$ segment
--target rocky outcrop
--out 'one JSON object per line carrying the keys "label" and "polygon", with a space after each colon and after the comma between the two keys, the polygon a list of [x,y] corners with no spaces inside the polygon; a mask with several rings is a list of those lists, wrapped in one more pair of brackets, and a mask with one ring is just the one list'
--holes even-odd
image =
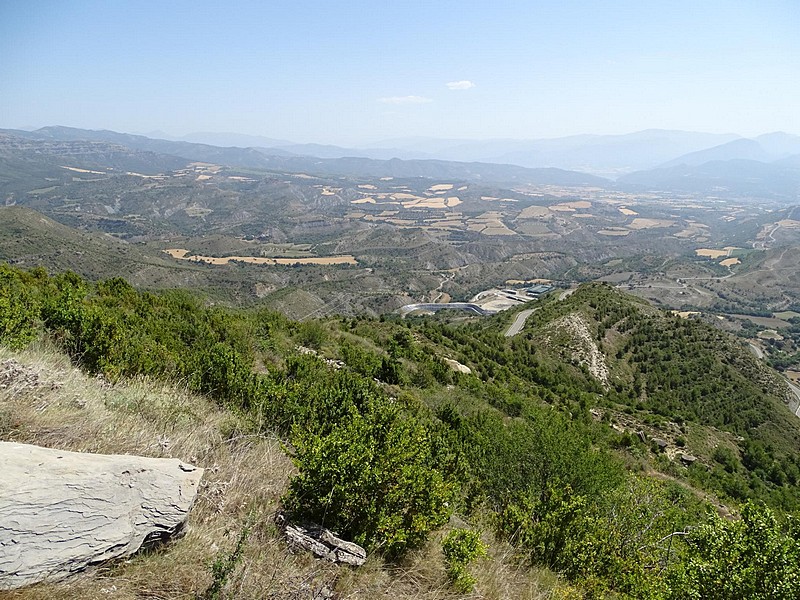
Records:
{"label": "rocky outcrop", "polygon": [[457,372],[464,374],[471,374],[472,370],[467,366],[453,359],[443,358],[444,362],[452,369]]}
{"label": "rocky outcrop", "polygon": [[366,550],[358,544],[341,539],[328,529],[314,525],[300,525],[288,523],[285,513],[277,513],[276,518],[276,523],[283,528],[285,536],[290,545],[310,552],[316,556],[337,563],[342,563],[354,566],[362,566],[366,560]]}
{"label": "rocky outcrop", "polygon": [[[596,343],[586,320],[580,315],[576,313],[570,313],[550,323],[548,327],[550,331],[545,337],[545,341],[548,345],[561,348],[566,357],[585,367],[591,375],[607,388],[609,381],[609,369],[604,355]],[[559,339],[559,335],[564,337],[567,339]]]}
{"label": "rocky outcrop", "polygon": [[142,548],[151,546],[177,536],[183,532],[188,514],[196,496],[203,470],[175,459],[161,459],[122,455],[102,455],[62,451],[24,444],[0,442],[0,590],[13,589],[39,582],[63,579],[91,565],[132,554]]}

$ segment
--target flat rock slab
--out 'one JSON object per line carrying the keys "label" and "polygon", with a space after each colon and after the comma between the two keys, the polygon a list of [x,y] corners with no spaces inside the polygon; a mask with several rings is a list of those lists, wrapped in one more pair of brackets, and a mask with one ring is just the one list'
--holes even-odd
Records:
{"label": "flat rock slab", "polygon": [[39,582],[63,579],[91,565],[133,554],[141,548],[153,545],[181,534],[197,493],[203,470],[175,459],[148,458],[124,455],[103,455],[62,451],[24,444],[0,442],[0,590],[14,589]]}

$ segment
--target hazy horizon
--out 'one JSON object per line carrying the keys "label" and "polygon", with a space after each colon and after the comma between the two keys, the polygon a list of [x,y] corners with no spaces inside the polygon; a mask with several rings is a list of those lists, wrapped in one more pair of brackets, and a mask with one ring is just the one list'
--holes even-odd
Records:
{"label": "hazy horizon", "polygon": [[151,134],[157,130],[175,138],[198,132],[247,134],[297,142],[354,146],[405,137],[465,140],[542,139],[584,134],[619,135],[650,129],[659,129],[755,136],[776,131],[800,134],[800,8],[792,1],[728,3],[717,0],[703,3],[680,1],[667,3],[511,2],[491,9],[478,2],[380,4],[361,2],[238,3],[224,8],[207,2],[141,2],[131,5],[84,1],[0,4],[0,104],[4,105],[0,126],[10,128],[55,125]]}

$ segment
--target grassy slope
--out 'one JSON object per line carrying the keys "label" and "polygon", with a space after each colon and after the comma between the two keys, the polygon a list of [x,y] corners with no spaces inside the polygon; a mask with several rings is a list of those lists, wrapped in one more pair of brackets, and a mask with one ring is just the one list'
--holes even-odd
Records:
{"label": "grassy slope", "polygon": [[[239,434],[237,419],[214,404],[174,386],[142,380],[127,381],[112,385],[85,375],[71,366],[67,357],[43,346],[17,354],[0,347],[0,378],[8,385],[0,390],[0,439],[79,451],[177,457],[206,468],[187,536],[158,550],[98,568],[90,576],[0,594],[2,600],[52,600],[83,599],[118,598],[195,598],[211,585],[210,563],[232,549],[242,528],[250,521],[253,530],[246,543],[243,560],[225,588],[225,597],[293,599],[312,598],[315,591],[327,587],[343,598],[443,599],[456,596],[449,590],[437,534],[422,550],[413,553],[400,564],[384,564],[374,556],[359,570],[332,565],[288,550],[272,520],[293,468],[276,438]],[[480,597],[534,599],[577,597],[552,574],[543,570],[517,570],[510,548],[492,539],[490,557],[477,566]]]}

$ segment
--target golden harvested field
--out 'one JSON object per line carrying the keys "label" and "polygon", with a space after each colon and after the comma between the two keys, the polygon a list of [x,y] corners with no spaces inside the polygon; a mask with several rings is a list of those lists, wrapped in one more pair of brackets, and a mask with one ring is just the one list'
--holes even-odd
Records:
{"label": "golden harvested field", "polygon": [[[733,251],[741,249],[740,248],[731,246],[727,246],[722,249],[715,249],[703,248],[695,250],[697,256],[707,257],[708,258],[715,259],[725,257],[729,257]],[[733,264],[739,264],[738,263],[731,263]]]}
{"label": "golden harvested field", "polygon": [[630,230],[624,228],[613,227],[609,228],[598,230],[599,235],[609,236],[620,237],[626,236],[630,234]]}
{"label": "golden harvested field", "polygon": [[452,184],[437,184],[428,188],[429,191],[435,192],[440,191],[450,190],[454,187],[453,186]]}
{"label": "golden harvested field", "polygon": [[629,216],[635,216],[639,214],[637,212],[625,207],[621,207],[617,209],[624,215]]}
{"label": "golden harvested field", "polygon": [[547,216],[551,214],[550,208],[539,206],[529,206],[522,210],[520,214],[518,215],[518,219],[528,219],[539,218]]}
{"label": "golden harvested field", "polygon": [[454,196],[446,198],[442,197],[428,198],[419,198],[402,203],[403,208],[426,208],[441,209],[456,206],[462,202],[459,198]]}
{"label": "golden harvested field", "polygon": [[704,249],[696,249],[695,251],[697,256],[700,256],[714,259],[723,257],[728,256],[728,252],[724,250],[720,250],[703,248]]}
{"label": "golden harvested field", "polygon": [[660,219],[639,218],[635,218],[629,226],[632,229],[640,230],[643,229],[660,228],[671,227],[675,225],[675,221]]}
{"label": "golden harvested field", "polygon": [[687,319],[693,316],[698,316],[702,314],[698,311],[672,311],[673,314],[677,314],[679,316],[683,318],[687,318]]}
{"label": "golden harvested field", "polygon": [[675,234],[674,237],[682,239],[704,236],[707,232],[709,228],[707,225],[693,221],[687,221],[687,225],[686,228]]}
{"label": "golden harvested field", "polygon": [[173,258],[178,259],[184,259],[189,252],[189,249],[167,249],[163,251],[168,254]]}
{"label": "golden harvested field", "polygon": [[65,166],[61,166],[61,168],[76,172],[82,173],[95,174],[106,174],[105,172],[90,170],[73,167]]}
{"label": "golden harvested field", "polygon": [[729,258],[725,259],[720,262],[720,265],[728,267],[739,264],[742,262],[738,259],[740,258]]}
{"label": "golden harvested field", "polygon": [[577,201],[566,202],[550,206],[550,210],[561,212],[573,212],[578,209],[587,209],[592,207],[592,203],[588,201],[583,200]]}
{"label": "golden harvested field", "polygon": [[185,249],[167,249],[163,251],[176,259],[215,265],[225,265],[235,262],[262,265],[332,265],[347,264],[354,265],[358,264],[355,258],[351,255],[323,257],[283,258],[240,256],[218,257],[199,255],[189,255],[189,251]]}
{"label": "golden harvested field", "polygon": [[478,232],[484,235],[503,236],[515,235],[515,232],[509,229],[502,221],[502,214],[494,211],[488,211],[475,218],[469,220],[467,227],[468,230]]}

